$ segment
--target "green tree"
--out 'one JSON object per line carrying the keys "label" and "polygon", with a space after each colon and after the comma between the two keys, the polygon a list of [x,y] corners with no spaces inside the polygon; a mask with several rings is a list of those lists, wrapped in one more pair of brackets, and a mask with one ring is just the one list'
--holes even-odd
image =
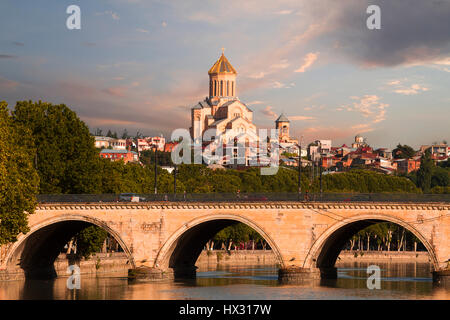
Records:
{"label": "green tree", "polygon": [[76,242],[77,251],[77,255],[81,256],[87,259],[93,254],[101,251],[104,242],[108,235],[108,233],[103,229],[94,225],[90,225],[92,226],[87,227],[82,230],[75,236]]}
{"label": "green tree", "polygon": [[30,131],[14,122],[7,108],[6,102],[0,102],[0,245],[16,241],[19,234],[28,232],[28,214],[34,213],[36,202],[35,196],[38,190],[39,180],[38,174],[33,166],[35,151]]}
{"label": "green tree", "polygon": [[429,193],[431,189],[432,172],[433,170],[434,164],[432,159],[431,158],[431,153],[429,149],[427,149],[421,157],[421,161],[420,168],[417,173],[417,179],[418,187],[420,187],[424,193]]}
{"label": "green tree", "polygon": [[393,151],[393,157],[396,159],[407,159],[413,157],[416,153],[416,151],[411,147],[407,145],[404,145],[398,144],[396,148]]}
{"label": "green tree", "polygon": [[39,192],[48,194],[69,193],[75,194],[80,193],[99,193],[101,187],[99,171],[99,157],[98,152],[95,148],[93,139],[86,124],[79,119],[75,113],[63,104],[58,105],[42,102],[23,101],[17,103],[13,115],[14,122],[25,127],[31,131],[34,139],[34,143],[37,151],[36,164],[40,179]]}

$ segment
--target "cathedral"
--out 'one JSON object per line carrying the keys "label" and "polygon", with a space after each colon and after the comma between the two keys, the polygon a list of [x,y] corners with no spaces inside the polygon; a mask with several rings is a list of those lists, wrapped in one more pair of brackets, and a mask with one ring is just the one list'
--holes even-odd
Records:
{"label": "cathedral", "polygon": [[[252,161],[261,164],[262,160],[259,156],[259,149],[257,128],[253,123],[253,111],[237,98],[237,89],[236,82],[237,72],[222,52],[219,58],[210,69],[208,73],[209,77],[209,96],[200,102],[191,109],[191,122],[190,133],[194,143],[201,143],[203,148],[207,147],[213,152],[222,144],[227,151],[222,154],[231,156],[226,156],[218,161],[220,164],[234,164],[238,158],[241,158],[241,164],[249,165]],[[298,142],[289,136],[289,128],[290,122],[283,113],[275,122],[275,126],[278,136],[278,144],[282,149]],[[235,144],[237,141],[245,145],[245,153],[240,155]],[[211,142],[213,139],[217,143],[214,147]],[[203,134],[208,131],[207,137]]]}
{"label": "cathedral", "polygon": [[238,99],[237,95],[236,78],[238,74],[223,53],[214,64],[209,71],[209,96],[195,106],[191,110],[191,126],[190,130],[191,136],[194,141],[199,141],[206,130],[212,130],[214,137],[222,137],[222,142],[227,143],[232,139],[242,136],[257,136],[256,127],[253,123],[253,111],[248,108],[245,104]]}

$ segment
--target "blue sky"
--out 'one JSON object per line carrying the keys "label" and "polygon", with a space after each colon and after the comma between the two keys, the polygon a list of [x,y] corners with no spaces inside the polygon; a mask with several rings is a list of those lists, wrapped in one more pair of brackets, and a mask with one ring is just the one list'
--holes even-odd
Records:
{"label": "blue sky", "polygon": [[[303,135],[305,143],[316,139],[333,139],[333,146],[352,142],[354,136],[360,132],[374,146],[394,147],[398,143],[406,143],[414,147],[450,138],[450,1],[442,0],[347,0],[343,1],[323,0],[312,1],[302,0],[157,1],[123,0],[20,1],[2,0],[0,6],[0,100],[5,100],[12,106],[19,100],[43,100],[55,103],[64,103],[77,112],[93,131],[97,128],[118,130],[119,134],[126,127],[130,133],[160,134],[169,135],[174,129],[190,127],[190,108],[208,94],[208,70],[219,56],[223,46],[227,57],[238,72],[237,94],[254,112],[254,123],[261,128],[272,128],[276,116],[283,112],[291,119],[292,135],[296,137]],[[66,9],[71,3],[81,7],[81,30],[67,30],[66,25]],[[368,30],[366,26],[368,4],[378,4],[381,9],[381,30]]]}

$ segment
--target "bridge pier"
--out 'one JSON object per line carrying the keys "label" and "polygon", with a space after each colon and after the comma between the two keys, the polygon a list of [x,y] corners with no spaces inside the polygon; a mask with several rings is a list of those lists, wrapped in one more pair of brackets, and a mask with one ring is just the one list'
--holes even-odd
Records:
{"label": "bridge pier", "polygon": [[433,271],[432,273],[433,277],[433,282],[438,284],[441,285],[450,286],[450,269],[446,269],[446,270]]}
{"label": "bridge pier", "polygon": [[174,280],[174,273],[172,269],[167,270],[163,270],[158,268],[154,268],[143,266],[135,268],[128,270],[128,279],[132,281],[144,281],[167,280]]}
{"label": "bridge pier", "polygon": [[278,279],[280,283],[285,284],[292,284],[301,283],[305,281],[312,280],[321,280],[321,271],[317,268],[306,268],[291,266],[293,267],[281,268],[278,271]]}

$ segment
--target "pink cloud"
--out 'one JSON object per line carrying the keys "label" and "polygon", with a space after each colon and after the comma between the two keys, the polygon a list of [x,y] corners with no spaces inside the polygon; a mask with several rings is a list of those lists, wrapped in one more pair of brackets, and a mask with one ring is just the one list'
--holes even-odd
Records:
{"label": "pink cloud", "polygon": [[117,97],[125,97],[126,91],[127,93],[128,88],[124,87],[111,87],[103,90],[103,92],[104,92],[110,95]]}
{"label": "pink cloud", "polygon": [[308,53],[305,57],[304,59],[304,63],[297,69],[293,72],[301,73],[305,72],[308,68],[312,66],[317,59],[319,54],[320,53]]}
{"label": "pink cloud", "polygon": [[0,76],[0,89],[5,89],[9,90],[14,89],[18,86],[20,85],[20,83],[15,81],[4,78]]}

